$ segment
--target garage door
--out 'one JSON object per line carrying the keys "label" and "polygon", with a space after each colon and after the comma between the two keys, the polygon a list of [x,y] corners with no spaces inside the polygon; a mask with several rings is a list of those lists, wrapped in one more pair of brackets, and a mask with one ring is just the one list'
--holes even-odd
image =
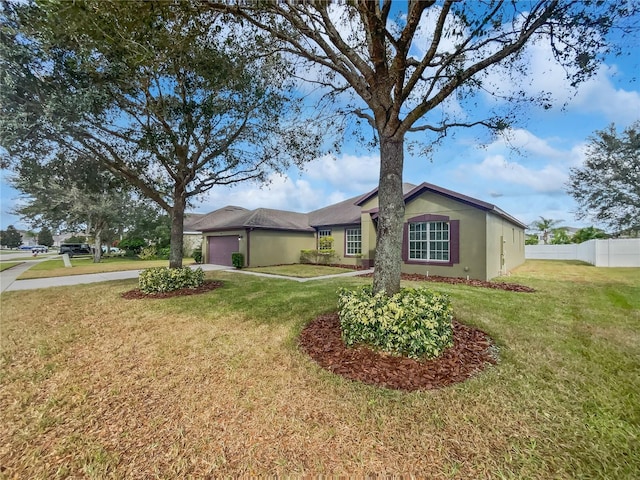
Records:
{"label": "garage door", "polygon": [[208,242],[208,263],[212,264],[221,265],[232,266],[231,254],[239,251],[239,242],[237,234],[232,236],[209,237]]}

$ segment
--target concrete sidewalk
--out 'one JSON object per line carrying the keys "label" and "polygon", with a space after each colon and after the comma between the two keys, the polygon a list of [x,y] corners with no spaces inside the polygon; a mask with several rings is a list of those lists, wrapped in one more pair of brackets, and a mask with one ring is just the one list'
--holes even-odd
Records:
{"label": "concrete sidewalk", "polygon": [[[0,273],[0,292],[8,291],[25,290],[54,287],[55,286],[67,286],[100,282],[118,280],[130,279],[137,278],[142,270],[133,270],[80,275],[73,275],[61,277],[53,277],[37,279],[17,280],[19,275],[30,268],[33,264],[25,263],[4,271]],[[195,268],[200,267],[205,271],[226,270],[232,268],[225,266],[205,264],[190,267]]]}
{"label": "concrete sidewalk", "polygon": [[279,279],[283,279],[295,281],[303,283],[308,281],[321,280],[335,278],[356,276],[373,273],[373,268],[368,270],[355,270],[350,272],[314,277],[306,277],[304,278],[262,273],[243,270],[233,270],[234,272],[243,274],[250,275],[273,278]]}
{"label": "concrete sidewalk", "polygon": [[[18,276],[32,266],[32,262],[26,262],[11,268],[0,272],[0,292],[46,288],[58,286],[68,286],[101,282],[137,278],[142,270],[134,270],[77,275],[73,275],[61,277],[53,277],[37,279],[17,280]],[[267,274],[236,269],[232,267],[207,264],[190,266],[195,269],[199,267],[206,271],[217,271],[222,270],[249,275],[303,282],[361,275],[371,273],[374,269],[366,270],[355,270],[351,272],[316,277],[304,278]]]}

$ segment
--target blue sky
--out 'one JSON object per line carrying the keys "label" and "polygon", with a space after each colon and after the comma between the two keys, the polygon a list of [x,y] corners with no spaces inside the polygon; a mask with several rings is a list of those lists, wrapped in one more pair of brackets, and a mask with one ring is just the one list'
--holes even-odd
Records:
{"label": "blue sky", "polygon": [[[461,129],[446,138],[429,159],[406,151],[404,181],[416,184],[426,181],[495,204],[528,225],[541,217],[559,220],[564,225],[578,227],[592,225],[590,220],[579,221],[574,217],[575,204],[565,190],[570,168],[580,166],[584,160],[584,152],[589,136],[613,123],[621,129],[640,119],[640,86],[637,81],[640,53],[640,46],[634,46],[627,56],[607,58],[595,76],[575,89],[570,87],[562,69],[553,62],[549,49],[542,43],[530,47],[526,53],[531,69],[527,81],[532,92],[543,89],[551,93],[554,107],[548,110],[533,106],[524,110],[523,116],[505,138],[491,138],[483,128]],[[272,176],[270,185],[245,184],[232,187],[215,187],[191,211],[205,213],[227,205],[236,205],[251,209],[261,207],[307,212],[363,193],[377,187],[379,166],[377,151],[370,151],[348,138],[339,154],[310,160],[304,170],[291,169],[283,176]],[[0,228],[12,224],[19,228],[29,228],[28,224],[10,214],[19,194],[7,184],[8,171],[2,171],[0,187]],[[429,142],[428,137],[412,136],[408,138]],[[493,81],[500,83],[501,79],[497,76]],[[504,89],[509,90],[510,86],[505,82]]]}

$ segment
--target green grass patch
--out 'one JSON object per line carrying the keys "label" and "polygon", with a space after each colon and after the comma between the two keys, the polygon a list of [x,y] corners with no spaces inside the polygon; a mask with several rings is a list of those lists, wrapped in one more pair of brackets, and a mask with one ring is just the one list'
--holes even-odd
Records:
{"label": "green grass patch", "polygon": [[336,274],[352,272],[353,270],[342,268],[322,265],[302,264],[292,264],[290,265],[284,265],[248,268],[242,269],[249,271],[268,274],[294,277],[301,278],[310,278]]}
{"label": "green grass patch", "polygon": [[16,261],[18,262],[0,262],[0,271],[4,271],[5,270],[13,267],[22,263],[24,262]]}
{"label": "green grass patch", "polygon": [[313,476],[366,476],[373,472],[389,475],[466,479],[637,479],[640,458],[640,269],[607,269],[561,262],[528,261],[507,280],[535,287],[536,293],[520,293],[448,284],[426,285],[450,296],[457,320],[488,332],[498,344],[501,362],[462,384],[435,391],[404,393],[354,383],[320,368],[297,348],[297,335],[316,316],[336,310],[337,288],[369,284],[370,279],[347,277],[302,283],[226,272],[209,272],[206,277],[223,281],[223,286],[206,294],[158,300],[123,300],[120,294],[137,286],[135,280],[3,293],[0,356],[0,423],[5,447],[0,450],[0,463],[7,478],[128,477],[134,464],[137,474],[162,477],[232,477],[244,475]]}
{"label": "green grass patch", "polygon": [[[17,278],[22,279],[30,279],[87,274],[129,270],[147,269],[148,268],[168,266],[169,260],[142,260],[123,257],[114,257],[102,258],[101,263],[93,263],[93,257],[83,257],[77,258],[75,257],[70,259],[72,266],[71,268],[65,267],[62,258],[57,258],[37,263],[32,267]],[[194,260],[187,258],[183,260],[183,265],[189,265]]]}

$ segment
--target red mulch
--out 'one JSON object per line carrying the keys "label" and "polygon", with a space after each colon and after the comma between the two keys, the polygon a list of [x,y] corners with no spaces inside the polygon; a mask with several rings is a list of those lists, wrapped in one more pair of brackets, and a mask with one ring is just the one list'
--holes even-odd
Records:
{"label": "red mulch", "polygon": [[201,294],[214,290],[222,286],[222,282],[207,280],[200,286],[195,288],[187,288],[179,289],[167,292],[149,294],[143,293],[140,289],[136,289],[125,292],[120,296],[126,299],[159,299]]}
{"label": "red mulch", "polygon": [[497,362],[496,348],[486,333],[453,320],[454,346],[448,349],[438,358],[431,360],[416,360],[375,351],[365,346],[349,348],[342,341],[338,313],[319,316],[304,329],[300,337],[300,345],[320,366],[334,373],[350,379],[386,388],[408,391],[435,389],[463,381],[481,371],[487,366]]}
{"label": "red mulch", "polygon": [[[501,282],[491,282],[472,279],[468,279],[456,277],[448,277],[433,275],[410,274],[402,273],[400,278],[403,280],[412,281],[435,282],[453,284],[462,284],[471,286],[503,290],[508,291],[532,293],[535,289],[520,284]],[[362,277],[371,277],[374,275],[370,273],[368,274],[359,275]]]}

